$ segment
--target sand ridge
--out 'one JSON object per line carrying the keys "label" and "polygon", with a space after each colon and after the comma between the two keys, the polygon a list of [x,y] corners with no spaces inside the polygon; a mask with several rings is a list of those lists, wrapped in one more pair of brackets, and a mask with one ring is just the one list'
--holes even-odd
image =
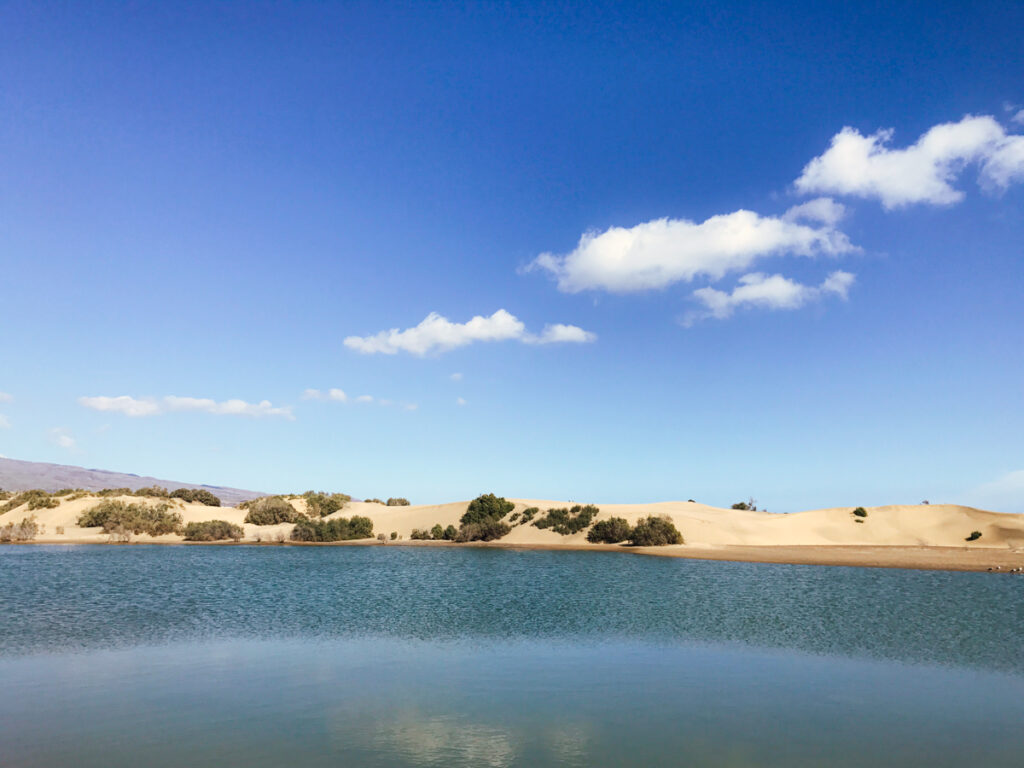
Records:
{"label": "sand ridge", "polygon": [[[783,514],[718,508],[694,502],[673,501],[644,504],[601,504],[597,520],[618,516],[632,524],[646,515],[668,515],[684,536],[684,545],[647,549],[588,544],[585,532],[565,536],[529,525],[517,525],[497,545],[506,547],[626,549],[650,554],[776,562],[824,562],[832,564],[878,564],[919,563],[908,567],[965,567],[985,570],[990,562],[1006,568],[1024,564],[1024,515],[1007,514],[948,504],[894,505],[867,508],[867,518],[855,517],[852,506]],[[373,522],[375,533],[397,533],[406,544],[414,528],[429,529],[436,524],[457,526],[469,500],[443,504],[388,507],[377,503],[351,502],[330,517],[368,516]],[[97,528],[79,528],[77,517],[100,500],[92,495],[70,501],[62,501],[57,508],[28,511],[24,505],[0,516],[0,526],[34,514],[45,530],[35,539],[40,543],[107,543],[110,537]],[[286,539],[292,525],[258,526],[244,523],[246,510],[230,507],[213,507],[171,500],[185,523],[216,519],[243,525],[245,542],[272,542]],[[572,502],[516,498],[514,513],[535,505],[541,509],[570,506]],[[161,537],[133,536],[131,541],[171,543],[183,541],[180,535],[170,534]],[[127,503],[146,501],[134,496],[119,497]],[[974,542],[965,541],[974,530],[983,534]],[[304,502],[298,498],[291,503],[304,512]]]}

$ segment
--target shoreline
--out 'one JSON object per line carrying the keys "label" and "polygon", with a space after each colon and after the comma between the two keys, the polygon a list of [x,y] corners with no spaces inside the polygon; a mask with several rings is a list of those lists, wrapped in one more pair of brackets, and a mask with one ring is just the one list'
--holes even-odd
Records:
{"label": "shoreline", "polygon": [[130,546],[147,545],[170,546],[329,547],[420,547],[492,549],[534,551],[562,551],[618,553],[695,560],[775,564],[971,572],[1016,573],[1024,573],[1024,552],[993,548],[882,546],[848,545],[736,545],[714,546],[684,545],[660,547],[641,547],[579,543],[569,544],[494,542],[461,543],[425,540],[381,541],[373,539],[331,542],[278,542],[226,541],[202,542],[155,540],[147,541],[111,542],[39,539],[25,542],[5,542],[15,546],[49,545],[84,546]]}

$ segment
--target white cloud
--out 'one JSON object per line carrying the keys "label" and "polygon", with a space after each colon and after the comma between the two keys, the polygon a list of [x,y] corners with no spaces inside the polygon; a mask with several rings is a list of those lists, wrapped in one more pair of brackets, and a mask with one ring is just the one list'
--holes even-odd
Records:
{"label": "white cloud", "polygon": [[5,392],[0,392],[0,403],[4,403],[13,401],[13,396]]}
{"label": "white cloud", "polygon": [[0,413],[0,429],[5,429],[10,428],[10,423],[6,416]]}
{"label": "white cloud", "polygon": [[982,484],[965,494],[965,503],[980,508],[1000,512],[1024,513],[1024,469],[1009,472],[993,481]]}
{"label": "white cloud", "polygon": [[456,400],[456,404],[460,406],[464,406],[468,403],[467,402],[464,398],[460,397],[459,396]]}
{"label": "white cloud", "polygon": [[290,420],[294,419],[290,406],[274,407],[270,401],[264,400],[253,404],[236,398],[218,402],[211,399],[173,396],[136,398],[125,395],[113,397],[104,396],[80,397],[78,401],[80,405],[95,410],[105,412],[116,412],[133,417],[149,416],[173,412],[202,412],[220,415],[237,415],[255,417],[280,416]]}
{"label": "white cloud", "polygon": [[336,388],[331,388],[325,392],[315,389],[305,389],[302,395],[302,399],[307,400],[317,400],[339,402],[348,402],[348,395],[343,390]]}
{"label": "white cloud", "polygon": [[457,372],[450,375],[450,379],[453,381],[460,381],[463,379],[463,375],[461,372]]}
{"label": "white cloud", "polygon": [[595,335],[574,326],[562,325],[547,325],[539,336],[528,333],[523,322],[504,309],[500,309],[488,317],[476,316],[464,323],[454,323],[437,313],[431,313],[418,325],[404,330],[390,329],[367,337],[349,336],[344,341],[345,346],[364,354],[395,354],[400,351],[419,356],[446,351],[478,342],[489,342],[516,340],[524,343],[541,344],[565,342],[587,342],[595,340]]}
{"label": "white cloud", "polygon": [[1024,125],[1024,109],[1020,109],[1010,120],[1015,123]]}
{"label": "white cloud", "polygon": [[372,403],[375,399],[369,395],[361,395],[355,398],[355,402],[360,403]]}
{"label": "white cloud", "polygon": [[77,444],[75,439],[65,428],[52,428],[49,432],[51,440],[60,447],[65,449],[72,450],[76,448]]}
{"label": "white cloud", "polygon": [[889,149],[894,130],[886,129],[867,136],[848,126],[834,136],[827,151],[809,162],[795,183],[796,189],[803,193],[827,193],[879,199],[887,209],[915,203],[947,205],[960,201],[964,194],[952,186],[966,165],[979,163],[979,183],[985,187],[1005,188],[1012,182],[1024,179],[1024,136],[1007,133],[992,116],[968,116],[958,122],[936,125],[920,137],[916,143],[903,149]]}
{"label": "white cloud", "polygon": [[753,273],[742,276],[739,280],[740,284],[729,293],[709,287],[702,288],[693,292],[693,297],[705,306],[704,310],[690,313],[683,320],[684,325],[690,326],[700,319],[710,318],[723,319],[730,317],[735,310],[748,307],[758,307],[773,310],[790,310],[799,308],[826,295],[835,295],[845,300],[855,279],[853,274],[836,270],[828,276],[820,286],[809,286],[801,284],[780,275],[768,275]]}
{"label": "white cloud", "polygon": [[[559,290],[570,293],[593,289],[614,292],[631,292],[663,288],[679,281],[690,281],[702,275],[716,281],[729,273],[747,269],[758,259],[786,254],[805,256],[820,254],[836,255],[857,250],[843,233],[833,227],[843,207],[831,202],[817,201],[794,208],[782,217],[763,216],[746,210],[711,217],[699,224],[688,220],[663,218],[642,223],[630,228],[612,227],[601,233],[591,232],[583,234],[576,248],[566,255],[541,254],[526,268],[546,270],[556,277]],[[801,218],[815,223],[801,223]]]}

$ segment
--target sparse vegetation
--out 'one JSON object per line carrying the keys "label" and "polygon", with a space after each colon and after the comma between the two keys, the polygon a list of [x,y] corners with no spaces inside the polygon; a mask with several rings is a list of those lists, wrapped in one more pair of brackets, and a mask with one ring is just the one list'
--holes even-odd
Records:
{"label": "sparse vegetation", "polygon": [[184,537],[186,541],[196,541],[205,542],[227,540],[239,541],[244,535],[242,527],[219,519],[199,522],[189,522],[184,529]]}
{"label": "sparse vegetation", "polygon": [[83,512],[78,518],[77,522],[80,527],[86,528],[99,526],[107,533],[121,533],[146,534],[155,536],[181,532],[182,518],[180,513],[168,511],[172,508],[166,503],[150,506],[140,503],[129,504],[119,500],[108,499]]}
{"label": "sparse vegetation", "polygon": [[18,493],[14,495],[0,507],[0,514],[5,513],[26,504],[29,511],[58,507],[60,503],[60,499],[45,491],[38,489],[34,489]]}
{"label": "sparse vegetation", "polygon": [[745,502],[740,502],[732,504],[731,509],[738,510],[757,511],[756,500],[752,496]]}
{"label": "sparse vegetation", "polygon": [[965,540],[969,542],[978,540],[982,537],[982,533],[979,531],[972,531],[971,533]]}
{"label": "sparse vegetation", "polygon": [[482,523],[488,520],[499,520],[514,510],[514,504],[501,497],[497,497],[493,493],[479,496],[471,502],[460,520],[461,525]]}
{"label": "sparse vegetation", "polygon": [[577,533],[589,527],[593,520],[600,511],[595,505],[576,505],[571,508],[553,508],[548,510],[546,515],[533,522],[534,526],[541,529],[549,528],[562,535],[569,535]]}
{"label": "sparse vegetation", "polygon": [[217,496],[204,489],[179,488],[170,493],[170,498],[177,498],[187,502],[198,503],[207,506],[221,507],[221,501]]}
{"label": "sparse vegetation", "polygon": [[357,515],[350,518],[337,518],[330,520],[312,520],[308,518],[299,518],[291,534],[292,541],[315,542],[329,542],[373,538],[373,524],[369,518]]}
{"label": "sparse vegetation", "polygon": [[247,505],[247,513],[244,522],[257,525],[271,525],[283,523],[292,523],[299,519],[300,515],[289,501],[279,496],[270,496],[255,500]]}
{"label": "sparse vegetation", "polygon": [[10,522],[0,528],[0,542],[19,542],[30,541],[43,531],[42,525],[37,522],[35,515],[31,515],[23,519],[18,523]]}
{"label": "sparse vegetation", "polygon": [[386,500],[386,506],[409,506],[410,504],[409,500],[405,498],[401,497],[393,497]]}
{"label": "sparse vegetation", "polygon": [[311,516],[325,517],[340,510],[351,501],[351,496],[341,493],[328,494],[323,492],[308,491],[301,496],[306,501],[307,507]]}
{"label": "sparse vegetation", "polygon": [[431,538],[430,532],[424,529],[414,528],[409,537],[413,540],[430,540]]}
{"label": "sparse vegetation", "polygon": [[640,520],[632,530],[629,539],[631,543],[637,546],[660,546],[684,543],[682,536],[669,517],[652,515]]}
{"label": "sparse vegetation", "polygon": [[525,525],[532,521],[533,519],[540,511],[538,507],[527,507],[521,514],[521,524]]}
{"label": "sparse vegetation", "polygon": [[856,507],[852,512],[853,515],[859,518],[866,518],[868,515],[867,511],[862,507]]}
{"label": "sparse vegetation", "polygon": [[374,503],[384,505],[385,503],[384,501],[378,498],[370,498],[368,499],[364,499],[364,503]]}
{"label": "sparse vegetation", "polygon": [[170,492],[165,488],[158,486],[150,486],[137,489],[133,495],[143,497],[168,498],[170,497]]}
{"label": "sparse vegetation", "polygon": [[620,517],[614,517],[594,523],[587,535],[587,540],[592,543],[619,543],[630,539],[632,532],[632,528],[626,520]]}
{"label": "sparse vegetation", "polygon": [[455,540],[462,543],[474,541],[490,541],[499,539],[508,534],[511,530],[510,526],[496,518],[485,518],[482,522],[463,524],[458,531]]}
{"label": "sparse vegetation", "polygon": [[392,531],[390,534],[390,539],[393,541],[397,539],[398,535],[397,531]]}

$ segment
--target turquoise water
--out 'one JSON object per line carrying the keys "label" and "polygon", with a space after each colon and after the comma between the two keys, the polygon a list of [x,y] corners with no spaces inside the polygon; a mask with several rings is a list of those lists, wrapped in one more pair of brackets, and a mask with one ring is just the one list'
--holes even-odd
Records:
{"label": "turquoise water", "polygon": [[7,766],[274,765],[462,766],[629,765],[768,766],[1023,765],[1024,753],[1024,578],[978,574],[705,562],[598,553],[371,547],[358,548],[21,546],[0,548],[0,764]]}

